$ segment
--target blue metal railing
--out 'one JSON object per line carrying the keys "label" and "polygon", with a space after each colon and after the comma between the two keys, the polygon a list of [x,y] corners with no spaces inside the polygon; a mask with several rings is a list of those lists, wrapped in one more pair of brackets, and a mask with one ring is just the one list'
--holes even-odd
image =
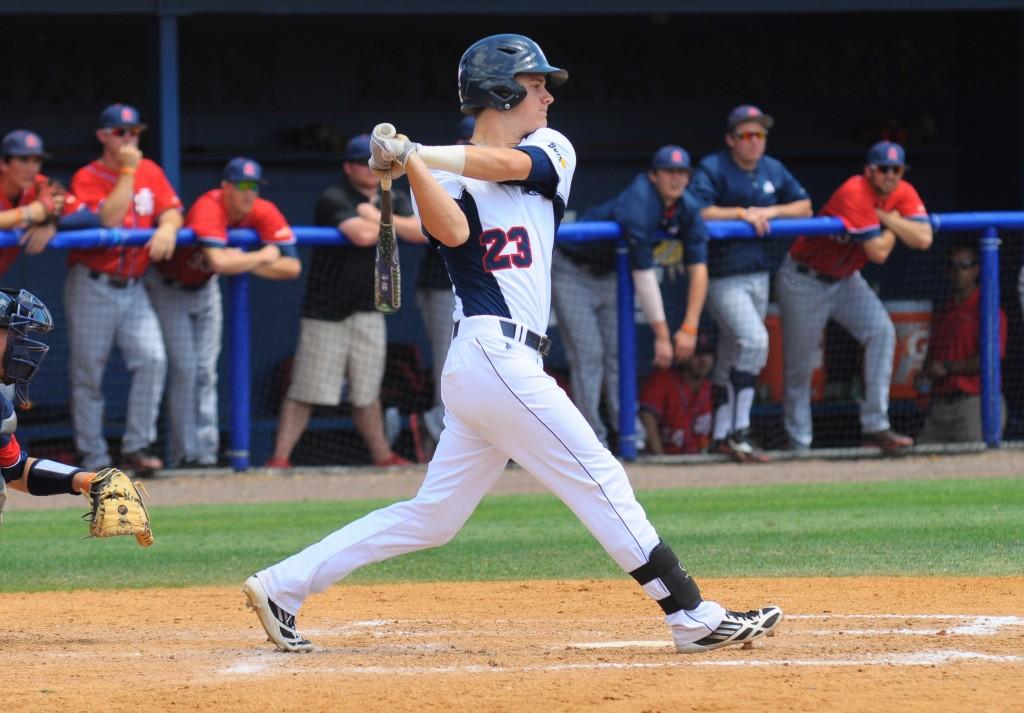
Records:
{"label": "blue metal railing", "polygon": [[[999,305],[999,229],[1024,230],[1024,212],[980,212],[931,215],[934,232],[954,232],[981,231],[979,247],[981,267],[981,362],[983,436],[987,445],[994,447],[1000,444],[1001,396]],[[618,240],[617,253],[620,379],[619,455],[626,460],[636,459],[636,337],[633,322],[633,287],[627,247],[618,224],[613,222],[563,223],[558,235],[560,241]],[[228,332],[231,372],[231,441],[229,453],[234,469],[243,470],[249,467],[250,410],[249,276],[244,274],[228,278]],[[145,244],[151,234],[149,230],[93,229],[58,233],[50,243],[50,249],[102,247]],[[831,235],[845,231],[838,218],[816,218],[772,220],[769,238],[793,237],[799,235]],[[294,234],[301,245],[347,244],[347,240],[334,228],[294,227]],[[740,239],[757,237],[753,227],[744,221],[714,221],[707,224],[711,239]],[[250,229],[229,230],[229,244],[245,247],[259,244],[258,236]],[[0,230],[0,248],[17,245],[18,232]],[[178,245],[194,243],[192,230],[179,230]]]}

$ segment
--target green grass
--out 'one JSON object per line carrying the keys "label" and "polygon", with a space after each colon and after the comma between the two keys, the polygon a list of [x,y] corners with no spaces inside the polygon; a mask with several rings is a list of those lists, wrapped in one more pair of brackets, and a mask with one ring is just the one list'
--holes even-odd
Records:
{"label": "green grass", "polygon": [[[652,522],[697,578],[729,576],[950,575],[1020,575],[1024,570],[1024,479],[972,479],[842,484],[786,485],[647,491],[638,494]],[[71,511],[8,511],[0,536],[0,591],[239,584],[249,573],[290,555],[387,501],[358,501],[152,508],[157,544],[144,551],[130,538],[79,541],[87,526]],[[450,545],[380,563],[354,573],[351,582],[488,580],[621,577],[618,569],[563,504],[550,495],[489,496]]]}

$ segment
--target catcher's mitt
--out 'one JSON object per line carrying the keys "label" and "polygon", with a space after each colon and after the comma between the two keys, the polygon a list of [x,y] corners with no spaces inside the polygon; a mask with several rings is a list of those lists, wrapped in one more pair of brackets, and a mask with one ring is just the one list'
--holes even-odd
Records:
{"label": "catcher's mitt", "polygon": [[36,182],[36,199],[42,203],[46,216],[42,224],[55,224],[62,214],[67,194],[67,190],[60,182],[53,179],[43,179]]}
{"label": "catcher's mitt", "polygon": [[92,482],[88,491],[83,493],[93,509],[83,517],[90,520],[90,537],[106,537],[124,535],[134,535],[140,546],[147,547],[153,544],[154,539],[147,510],[137,487],[138,483],[133,483],[125,473],[115,468],[107,468],[97,473]]}

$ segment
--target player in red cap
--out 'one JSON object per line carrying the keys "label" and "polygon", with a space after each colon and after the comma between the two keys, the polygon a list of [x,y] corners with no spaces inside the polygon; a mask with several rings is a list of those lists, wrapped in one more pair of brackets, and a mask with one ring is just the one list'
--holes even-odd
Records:
{"label": "player in red cap", "polygon": [[84,468],[96,470],[112,465],[103,431],[102,377],[115,342],[123,356],[131,378],[120,466],[146,477],[162,466],[162,461],[148,452],[156,436],[156,421],[166,373],[166,357],[159,323],[140,280],[151,261],[167,260],[174,254],[178,229],[182,226],[181,201],[159,166],[142,155],[137,143],[145,127],[134,107],[115,103],[102,111],[96,136],[103,148],[101,157],[77,171],[72,180],[72,191],[107,227],[154,228],[152,237],[144,247],[115,246],[69,251],[70,268],[64,295],[69,328],[71,396],[75,443]]}
{"label": "player in red cap", "polygon": [[[74,210],[76,203],[74,195],[68,193],[58,184],[53,184],[41,171],[43,160],[50,157],[45,151],[43,141],[38,134],[27,130],[16,130],[5,135],[0,143],[0,230],[20,229],[24,231],[18,243],[31,255],[42,251],[56,232],[56,219],[66,210]],[[16,247],[0,248],[0,274],[6,273],[20,251]]]}
{"label": "player in red cap", "polygon": [[782,322],[785,378],[784,411],[786,428],[792,449],[807,450],[813,441],[810,400],[813,355],[827,321],[834,318],[864,346],[864,396],[860,417],[865,444],[891,451],[909,447],[913,440],[891,430],[888,416],[889,394],[896,338],[894,325],[883,304],[859,271],[869,262],[884,264],[898,240],[914,250],[927,250],[932,244],[932,229],[925,206],[914,187],[903,178],[907,168],[903,146],[883,140],[870,148],[863,173],[849,177],[830,198],[819,214],[841,218],[847,232],[826,238],[802,236],[795,241],[777,277],[776,288]]}
{"label": "player in red cap", "polygon": [[[195,232],[196,245],[179,249],[171,260],[157,263],[145,278],[146,289],[159,318],[167,351],[169,374],[166,400],[170,427],[169,467],[202,467],[215,465],[218,458],[219,438],[217,366],[222,340],[222,306],[217,274],[234,275],[249,272],[268,279],[295,279],[301,272],[293,232],[278,207],[258,195],[264,181],[262,167],[252,159],[237,156],[226,165],[220,187],[204,193],[188,211],[185,224]],[[228,230],[232,228],[253,228],[264,245],[252,252],[228,246]]]}

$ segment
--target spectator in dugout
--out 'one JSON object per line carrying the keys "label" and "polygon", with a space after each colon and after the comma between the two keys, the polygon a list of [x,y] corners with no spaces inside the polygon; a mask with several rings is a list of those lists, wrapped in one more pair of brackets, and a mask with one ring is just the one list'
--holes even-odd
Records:
{"label": "spectator in dugout", "polygon": [[[692,173],[690,156],[681,146],[668,144],[655,151],[647,170],[634,176],[620,194],[586,211],[581,218],[586,221],[610,220],[619,223],[628,242],[630,265],[636,293],[653,337],[653,367],[666,368],[676,359],[683,361],[693,355],[697,337],[697,326],[705,301],[708,283],[707,260],[707,231],[697,201],[685,191]],[[610,423],[619,425],[618,308],[615,266],[616,243],[612,240],[575,243],[556,241],[552,259],[552,300],[571,369],[572,398],[601,441],[608,444],[608,430],[599,414],[603,386]],[[689,279],[685,315],[674,335],[669,328],[657,274],[659,253],[680,255]],[[660,250],[670,242],[679,250]]]}
{"label": "spectator in dugout", "polygon": [[[223,326],[221,290],[216,276],[250,273],[269,280],[296,279],[301,270],[292,229],[275,204],[258,196],[264,183],[262,166],[251,158],[237,157],[226,164],[220,185],[199,197],[187,213],[185,224],[194,231],[196,244],[178,249],[172,259],[158,263],[146,274],[145,287],[159,319],[167,351],[169,373],[165,400],[169,429],[169,467],[209,467],[218,463],[219,435],[217,364],[221,349]],[[249,227],[257,232],[261,246],[250,251],[228,245],[228,229]]]}
{"label": "spectator in dugout", "polygon": [[[367,164],[370,157],[370,136],[364,133],[349,140],[342,157],[342,177],[320,195],[315,208],[315,225],[336,228],[348,239],[344,245],[320,245],[313,250],[302,308],[298,343],[288,392],[281,406],[273,453],[264,466],[270,468],[290,468],[293,450],[307,427],[315,406],[337,406],[343,400],[343,387],[347,386],[347,400],[352,404],[352,420],[375,466],[406,466],[410,462],[393,452],[385,432],[380,393],[386,363],[387,337],[384,316],[375,309],[374,299],[375,251],[380,228],[379,181]],[[408,242],[425,243],[408,197],[398,190],[393,191],[393,221],[396,236]]]}
{"label": "spectator in dugout", "polygon": [[645,429],[647,447],[650,453],[656,455],[695,454],[705,452],[710,442],[713,415],[710,374],[714,364],[715,344],[713,334],[709,329],[702,328],[697,339],[695,354],[670,368],[656,369],[649,374],[640,395],[640,417]]}
{"label": "spectator in dugout", "polygon": [[136,108],[123,104],[112,104],[101,111],[95,136],[102,148],[99,158],[78,170],[72,178],[71,190],[88,210],[97,214],[103,226],[154,230],[145,246],[118,245],[68,251],[69,270],[63,293],[69,331],[69,366],[74,437],[82,468],[94,471],[113,465],[104,431],[103,377],[114,345],[120,350],[130,376],[124,435],[121,441],[120,467],[141,477],[152,476],[164,463],[149,450],[156,437],[156,426],[166,373],[166,357],[160,325],[141,280],[151,261],[158,262],[172,257],[183,221],[181,201],[159,165],[142,155],[138,141],[145,127]]}
{"label": "spectator in dugout", "polygon": [[927,250],[932,244],[933,233],[925,205],[914,187],[904,178],[907,168],[903,146],[882,140],[868,150],[863,172],[850,177],[831,195],[819,215],[839,218],[847,229],[844,233],[826,237],[799,237],[793,244],[777,276],[776,285],[783,335],[784,379],[784,420],[791,450],[807,450],[812,444],[811,384],[814,350],[829,319],[837,321],[864,347],[864,397],[859,409],[863,444],[890,452],[910,447],[914,440],[891,429],[888,410],[896,336],[894,325],[882,302],[859,271],[869,263],[882,264],[889,258],[898,241],[913,250]]}
{"label": "spectator in dugout", "polygon": [[[42,138],[30,130],[16,130],[5,135],[0,143],[0,154],[2,158],[0,165],[0,230],[23,230],[18,244],[29,254],[39,254],[47,245],[57,231],[56,217],[66,211],[74,211],[77,206],[74,195],[58,191],[53,193],[48,190],[49,179],[41,173],[43,161],[50,156],[45,152]],[[0,275],[5,274],[19,254],[19,247],[0,248]]]}
{"label": "spectator in dugout", "polygon": [[[918,390],[928,399],[928,413],[917,443],[980,442],[983,438],[981,416],[979,255],[974,243],[958,242],[950,249],[947,271],[951,292],[946,304],[933,315],[928,349],[917,383]],[[1007,316],[1000,308],[1000,358],[1004,357],[1007,338]],[[1004,425],[1006,411],[1004,402],[1002,410]]]}

